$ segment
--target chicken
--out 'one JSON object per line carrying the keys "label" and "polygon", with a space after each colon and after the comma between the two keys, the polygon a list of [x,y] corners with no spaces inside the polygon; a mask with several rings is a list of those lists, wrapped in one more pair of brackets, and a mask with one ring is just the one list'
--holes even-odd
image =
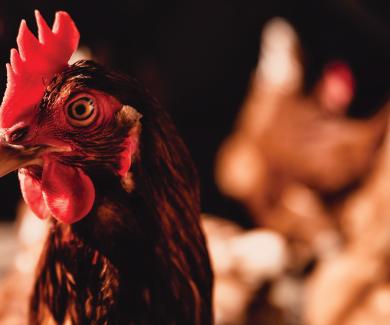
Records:
{"label": "chicken", "polygon": [[69,321],[74,324],[212,324],[211,290],[212,286],[212,272],[200,222],[199,193],[195,171],[187,150],[169,118],[152,97],[137,81],[111,71],[92,61],[81,61],[69,66],[67,62],[78,45],[79,33],[68,13],[58,11],[52,30],[37,11],[38,39],[28,30],[26,23],[22,21],[17,40],[19,50],[11,49],[11,58],[7,68],[8,84],[0,111],[0,176],[17,169],[23,197],[36,215],[41,218],[51,218],[51,228],[39,262],[31,302],[29,323],[42,324],[53,321],[59,324]]}

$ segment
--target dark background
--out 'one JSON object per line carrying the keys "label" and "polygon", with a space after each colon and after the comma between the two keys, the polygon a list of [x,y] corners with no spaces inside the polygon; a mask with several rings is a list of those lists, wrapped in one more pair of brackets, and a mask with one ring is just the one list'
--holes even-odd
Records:
{"label": "dark background", "polygon": [[[162,103],[171,114],[182,136],[189,147],[198,169],[201,181],[203,211],[234,219],[244,225],[251,225],[243,209],[236,203],[219,194],[213,179],[213,169],[215,153],[222,141],[231,131],[235,117],[246,94],[250,77],[258,59],[260,31],[266,21],[276,15],[285,17],[292,22],[299,34],[302,42],[306,85],[304,90],[308,92],[318,78],[326,61],[334,59],[343,59],[350,63],[357,80],[357,97],[350,109],[351,118],[363,118],[373,113],[388,96],[390,71],[389,30],[389,7],[385,1],[349,1],[345,0],[305,1],[250,1],[219,0],[159,1],[144,0],[122,1],[26,1],[1,0],[0,5],[0,62],[2,67],[9,59],[9,49],[16,46],[15,40],[20,20],[24,17],[32,30],[36,31],[33,10],[38,8],[49,22],[53,22],[54,12],[61,9],[68,11],[76,22],[81,33],[81,44],[89,47],[100,62],[134,76],[142,81]],[[0,219],[13,219],[20,194],[15,173],[0,180]],[[5,90],[5,67],[0,72],[0,92]]]}

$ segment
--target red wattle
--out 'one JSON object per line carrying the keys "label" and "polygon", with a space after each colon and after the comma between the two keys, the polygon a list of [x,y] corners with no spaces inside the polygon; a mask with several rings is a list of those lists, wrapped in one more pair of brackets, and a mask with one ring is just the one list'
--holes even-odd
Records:
{"label": "red wattle", "polygon": [[80,220],[88,214],[92,208],[95,197],[95,190],[91,179],[79,168],[67,166],[53,159],[46,159],[44,164],[41,185],[42,183],[42,190],[43,198],[53,217],[63,223],[70,224]]}
{"label": "red wattle", "polygon": [[45,203],[43,199],[41,186],[40,181],[35,179],[27,174],[25,170],[21,169],[18,174],[19,178],[22,195],[26,203],[28,204],[35,215],[42,219],[46,218],[51,214]]}

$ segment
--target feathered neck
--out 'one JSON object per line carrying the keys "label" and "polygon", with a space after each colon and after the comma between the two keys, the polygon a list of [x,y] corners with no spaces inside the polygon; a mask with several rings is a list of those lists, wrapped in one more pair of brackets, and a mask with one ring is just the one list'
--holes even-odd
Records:
{"label": "feathered neck", "polygon": [[[211,320],[211,310],[202,310],[210,297],[202,297],[199,279],[194,277],[190,269],[184,270],[182,265],[188,254],[184,245],[173,237],[168,244],[164,228],[156,220],[147,204],[137,191],[127,193],[115,178],[104,180],[105,187],[98,187],[97,203],[89,216],[81,221],[71,226],[53,222],[39,266],[37,279],[31,304],[31,324],[45,324],[45,319],[52,318],[61,325],[68,318],[75,324],[208,324]],[[193,268],[208,267],[210,265],[197,265],[191,260]],[[169,246],[177,251],[169,251]],[[195,222],[194,227],[199,227]],[[200,229],[195,229],[198,234]]]}
{"label": "feathered neck", "polygon": [[[88,216],[70,227],[54,223],[40,263],[32,304],[32,323],[42,324],[42,318],[48,310],[60,325],[68,313],[75,324],[89,323],[94,324],[208,324],[212,322],[211,303],[212,273],[205,241],[200,225],[200,213],[199,192],[196,172],[187,149],[179,136],[169,116],[138,82],[106,69],[91,61],[79,61],[57,78],[46,101],[62,91],[65,84],[74,83],[85,88],[98,90],[113,96],[123,104],[133,107],[142,115],[138,154],[132,162],[131,169],[135,189],[128,194],[117,177],[109,173],[85,170],[94,182],[97,195],[93,209]],[[75,285],[71,286],[68,282],[74,279]]]}

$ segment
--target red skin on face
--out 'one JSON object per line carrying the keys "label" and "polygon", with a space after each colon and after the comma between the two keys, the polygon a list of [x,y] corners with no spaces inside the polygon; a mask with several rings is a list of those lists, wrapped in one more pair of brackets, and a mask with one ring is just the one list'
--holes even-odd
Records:
{"label": "red skin on face", "polygon": [[[18,49],[11,49],[10,64],[7,64],[7,87],[0,111],[0,125],[4,132],[17,125],[27,125],[32,122],[36,113],[36,105],[40,102],[47,84],[55,74],[62,71],[68,64],[68,60],[78,47],[79,33],[71,17],[65,12],[58,12],[51,30],[37,10],[35,14],[38,27],[38,40],[31,32],[23,19],[17,39]],[[92,207],[95,196],[95,191],[91,180],[81,169],[64,165],[49,155],[43,158],[43,171],[41,180],[34,179],[24,168],[19,171],[19,176],[22,193],[25,200],[38,217],[45,218],[51,214],[60,221],[68,224],[78,221],[88,213]],[[47,144],[51,141],[47,138],[42,143]]]}
{"label": "red skin on face", "polygon": [[[79,33],[73,21],[66,12],[58,12],[51,30],[37,10],[35,13],[38,27],[38,40],[28,28],[25,21],[22,21],[17,40],[19,50],[12,49],[10,62],[7,66],[7,74],[8,80],[6,92],[0,110],[0,126],[5,135],[15,129],[28,125],[30,129],[29,136],[23,145],[39,145],[43,144],[66,149],[72,156],[72,145],[57,136],[59,130],[73,133],[75,127],[69,123],[65,112],[69,98],[69,94],[65,93],[60,96],[56,103],[52,104],[46,119],[37,126],[35,122],[36,108],[41,100],[47,85],[55,75],[68,66],[68,60],[78,47]],[[57,155],[48,153],[40,157],[42,161],[42,174],[40,179],[36,179],[29,173],[28,168],[19,170],[19,176],[22,193],[25,200],[38,217],[45,218],[51,215],[62,223],[70,224],[78,221],[87,215],[92,208],[95,198],[95,188],[90,178],[81,168],[67,165],[60,161]],[[95,129],[100,127],[113,119],[115,113],[122,108],[122,104],[112,97],[100,92],[88,89],[83,95],[94,98],[97,111],[96,118],[88,128],[83,130],[87,138],[89,129]],[[131,165],[131,158],[138,145],[138,128],[131,131],[123,146],[124,150],[118,157],[120,167],[116,172],[121,177],[125,177]]]}
{"label": "red skin on face", "polygon": [[[39,180],[34,178],[24,169],[19,172],[19,176],[23,197],[38,217],[44,218],[50,215],[63,223],[70,224],[78,221],[89,213],[95,200],[95,189],[93,183],[89,177],[82,169],[61,163],[58,154],[43,154],[42,174]],[[71,144],[63,141],[57,134],[59,129],[70,133],[75,131],[74,127],[69,124],[65,115],[68,99],[64,97],[54,102],[46,119],[37,126],[31,125],[32,128],[36,128],[33,136],[28,143],[38,145],[42,143],[68,149],[60,155],[74,156],[74,149]],[[92,124],[86,128],[76,130],[83,132],[87,137],[94,130],[100,132],[102,125],[107,125],[114,119],[114,115],[123,107],[121,103],[113,97],[95,90],[88,90],[77,95],[76,97],[88,97],[93,98],[97,110],[96,117]],[[132,127],[123,145],[123,151],[118,155],[119,169],[115,172],[121,177],[125,177],[131,165],[132,157],[138,146],[138,127]],[[72,96],[72,101],[76,99]]]}

